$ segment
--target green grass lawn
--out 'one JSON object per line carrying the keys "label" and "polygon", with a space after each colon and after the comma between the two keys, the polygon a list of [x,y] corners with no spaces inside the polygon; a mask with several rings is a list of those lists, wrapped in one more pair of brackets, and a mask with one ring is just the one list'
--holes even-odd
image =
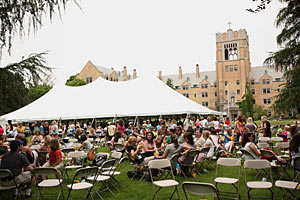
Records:
{"label": "green grass lawn", "polygon": [[[153,188],[151,183],[144,181],[139,182],[138,179],[130,180],[127,176],[127,171],[133,170],[133,168],[127,160],[121,168],[121,175],[116,178],[121,182],[122,187],[119,187],[120,192],[113,190],[115,197],[112,196],[108,191],[101,193],[102,197],[105,199],[151,199],[153,194]],[[209,173],[202,173],[195,178],[191,177],[186,179],[180,176],[176,176],[176,180],[180,183],[179,188],[180,198],[185,199],[183,191],[181,185],[182,182],[187,181],[214,183],[215,174],[215,170],[211,168],[208,168]],[[233,168],[221,168],[219,172],[220,176],[237,177],[238,175],[238,170]],[[240,193],[241,199],[246,199],[246,192],[244,174],[243,166],[241,170],[240,183]],[[174,188],[164,188],[159,193],[159,199],[168,199]],[[86,191],[73,191],[72,194],[73,199],[84,199],[86,195]],[[275,199],[280,199],[284,192],[284,191],[279,189],[275,187]],[[58,189],[57,188],[53,189],[48,189],[44,190],[43,194],[58,194]],[[266,196],[270,195],[269,191],[263,190],[265,191],[253,191],[252,194]],[[67,197],[68,191],[66,185],[71,183],[71,180],[68,180],[63,183],[64,196]],[[35,196],[30,199],[37,199],[39,194],[37,188],[33,187],[33,192]],[[98,148],[98,152],[109,152],[109,148],[105,147]],[[12,192],[0,192],[8,199],[10,199]],[[234,191],[233,186],[224,186],[223,189],[227,191]],[[202,199],[198,196],[189,194],[189,199]],[[100,183],[96,183],[95,188],[99,189],[101,185]],[[289,174],[293,177],[293,170],[289,168]],[[70,171],[69,174],[71,178],[73,176],[75,171],[73,172]],[[99,198],[96,193],[92,196],[96,199],[100,199]],[[265,175],[260,175],[257,180],[261,180]],[[249,177],[254,177],[256,173],[250,173]],[[201,197],[204,199],[212,199],[212,197]],[[300,197],[300,192],[295,193]],[[55,199],[53,196],[47,199]]]}

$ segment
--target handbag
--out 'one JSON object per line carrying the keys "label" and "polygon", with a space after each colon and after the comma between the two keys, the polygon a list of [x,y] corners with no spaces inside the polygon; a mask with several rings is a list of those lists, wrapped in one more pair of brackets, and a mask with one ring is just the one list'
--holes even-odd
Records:
{"label": "handbag", "polygon": [[90,149],[88,153],[88,158],[90,161],[94,160],[95,156],[97,153],[96,149],[94,147]]}

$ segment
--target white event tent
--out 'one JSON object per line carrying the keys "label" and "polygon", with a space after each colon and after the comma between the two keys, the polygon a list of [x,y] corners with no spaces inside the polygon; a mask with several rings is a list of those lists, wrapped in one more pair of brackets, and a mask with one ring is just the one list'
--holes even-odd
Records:
{"label": "white event tent", "polygon": [[20,121],[49,120],[53,120],[97,118],[151,116],[171,115],[182,114],[204,114],[202,115],[212,114],[219,115],[220,113],[205,107],[185,97],[172,89],[156,77],[141,77],[127,81],[119,82],[114,82],[99,78],[95,81],[87,85],[78,87],[71,87],[64,85],[56,85],[45,95],[28,105],[20,109],[5,115],[1,116],[7,120]]}

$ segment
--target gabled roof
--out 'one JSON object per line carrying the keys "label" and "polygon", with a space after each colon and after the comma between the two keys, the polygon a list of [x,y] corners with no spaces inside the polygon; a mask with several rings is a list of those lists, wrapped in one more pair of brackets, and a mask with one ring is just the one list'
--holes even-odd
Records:
{"label": "gabled roof", "polygon": [[266,74],[272,77],[273,82],[274,81],[279,78],[282,79],[283,73],[279,71],[277,71],[273,68],[271,68],[267,66],[256,66],[251,68],[250,76],[250,80],[254,78],[257,83],[261,77],[265,74]]}
{"label": "gabled roof", "polygon": [[204,80],[206,80],[211,84],[209,85],[214,85],[214,83],[216,80],[216,71],[207,71],[205,72],[200,72],[200,77],[198,78],[196,78],[196,73],[188,73],[182,74],[182,79],[179,79],[179,75],[178,74],[172,75],[164,75],[162,78],[163,82],[165,82],[166,83],[168,78],[172,79],[173,81],[173,85],[176,86],[180,86],[184,81],[188,80],[189,83],[191,83],[191,85],[196,85],[194,84],[200,85],[198,84]]}

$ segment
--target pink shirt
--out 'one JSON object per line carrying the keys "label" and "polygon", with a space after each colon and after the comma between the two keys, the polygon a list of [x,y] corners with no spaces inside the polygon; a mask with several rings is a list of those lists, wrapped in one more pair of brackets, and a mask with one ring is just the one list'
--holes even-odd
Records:
{"label": "pink shirt", "polygon": [[122,132],[122,135],[124,135],[125,130],[126,130],[124,125],[122,126],[121,127],[118,123],[117,125],[117,129],[115,130],[118,130]]}

